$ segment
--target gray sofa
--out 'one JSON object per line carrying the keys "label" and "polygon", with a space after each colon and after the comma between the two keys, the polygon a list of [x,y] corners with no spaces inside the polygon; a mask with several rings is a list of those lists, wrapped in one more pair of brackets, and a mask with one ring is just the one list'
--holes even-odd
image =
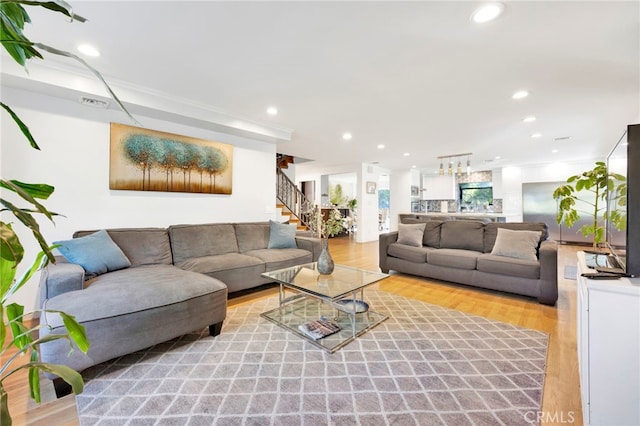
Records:
{"label": "gray sofa", "polygon": [[[392,270],[404,273],[446,281],[533,297],[543,304],[554,305],[558,298],[557,275],[557,242],[548,240],[548,229],[545,223],[485,223],[473,221],[442,221],[433,220],[424,222],[423,240],[419,247],[398,243],[399,231],[379,235],[379,267],[385,274]],[[541,233],[537,242],[533,244],[533,258],[529,259],[513,257],[509,253],[498,255],[493,251],[500,227],[509,230],[502,234],[514,235],[513,231],[536,231]],[[400,224],[399,226],[413,226],[410,224]]]}
{"label": "gray sofa", "polygon": [[[225,224],[178,225],[167,228],[135,228],[106,230],[109,236],[131,263],[129,267],[89,277],[81,265],[67,262],[62,258],[43,269],[40,281],[40,296],[42,309],[59,310],[74,316],[85,328],[91,347],[86,355],[77,349],[69,356],[69,343],[63,339],[41,344],[40,361],[66,365],[78,371],[111,359],[136,351],[209,326],[210,335],[219,335],[226,313],[227,294],[270,282],[261,276],[263,272],[318,260],[322,242],[316,238],[295,237],[296,248],[268,248],[270,231],[269,223],[229,223]],[[40,319],[40,336],[66,332],[59,315],[44,312]],[[57,395],[67,394],[71,389],[61,379],[48,375],[53,380]],[[79,231],[74,234],[74,238],[90,235],[97,231]]]}

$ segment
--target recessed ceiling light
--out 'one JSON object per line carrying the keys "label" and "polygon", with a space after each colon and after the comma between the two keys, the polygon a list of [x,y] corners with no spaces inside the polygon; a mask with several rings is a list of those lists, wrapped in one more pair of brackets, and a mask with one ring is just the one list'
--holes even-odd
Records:
{"label": "recessed ceiling light", "polygon": [[402,155],[406,157],[411,155],[409,154],[411,153],[406,152]]}
{"label": "recessed ceiling light", "polygon": [[529,117],[525,117],[522,121],[526,123],[530,123],[531,122],[536,121],[537,118],[534,116],[527,116]]}
{"label": "recessed ceiling light", "polygon": [[418,167],[416,165],[412,165],[412,166],[410,167],[414,169]]}
{"label": "recessed ceiling light", "polygon": [[504,5],[501,3],[490,3],[482,6],[473,12],[471,18],[474,22],[479,23],[483,23],[488,22],[495,19],[502,13],[504,9]]}
{"label": "recessed ceiling light", "polygon": [[497,156],[496,155],[495,160],[498,160],[502,158],[499,156]]}
{"label": "recessed ceiling light", "polygon": [[344,132],[346,133],[343,133],[342,138],[344,140],[351,140],[352,138],[352,134],[348,132]]}
{"label": "recessed ceiling light", "polygon": [[270,115],[276,115],[278,114],[278,110],[275,106],[271,106],[267,108],[266,112]]}
{"label": "recessed ceiling light", "polygon": [[385,145],[384,144],[381,144],[377,145],[377,148],[380,149],[384,149],[385,147]]}
{"label": "recessed ceiling light", "polygon": [[543,135],[540,133],[533,133],[535,134],[531,134],[531,138],[539,138]]}
{"label": "recessed ceiling light", "polygon": [[554,149],[553,148],[552,153],[558,153],[558,149]]}
{"label": "recessed ceiling light", "polygon": [[529,92],[525,90],[515,92],[512,96],[512,99],[521,99],[526,98],[529,94]]}
{"label": "recessed ceiling light", "polygon": [[86,44],[82,44],[77,47],[77,50],[83,54],[89,56],[93,57],[97,57],[100,56],[100,52],[94,47],[90,45]]}

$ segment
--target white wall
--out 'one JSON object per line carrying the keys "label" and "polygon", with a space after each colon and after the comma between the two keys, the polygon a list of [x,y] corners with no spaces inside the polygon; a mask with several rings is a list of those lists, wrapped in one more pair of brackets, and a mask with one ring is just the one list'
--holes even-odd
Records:
{"label": "white wall", "polygon": [[[357,173],[358,179],[358,209],[356,241],[362,243],[364,242],[377,241],[379,236],[378,223],[379,214],[378,203],[378,182],[380,175],[384,172],[379,167],[363,163]],[[376,190],[374,194],[368,194],[366,190],[366,182],[376,182]]]}
{"label": "white wall", "polygon": [[496,197],[503,199],[503,212],[506,217],[508,222],[517,222],[523,220],[522,204],[522,183],[549,182],[564,182],[569,177],[591,169],[595,166],[595,161],[602,161],[602,159],[594,159],[591,161],[585,161],[569,163],[552,163],[541,165],[536,165],[516,167],[507,167],[503,168],[500,175],[494,173],[494,186],[497,179],[501,179],[500,186],[501,192],[501,197]]}
{"label": "white wall", "polygon": [[390,177],[390,231],[398,231],[398,215],[402,213],[407,213],[411,212],[411,187],[414,177],[414,173],[408,169],[401,170],[395,170],[391,172]]}
{"label": "white wall", "polygon": [[[39,151],[31,149],[18,129],[6,114],[2,115],[1,163],[2,177],[35,183],[48,183],[56,187],[56,192],[44,204],[50,210],[65,215],[57,218],[55,226],[40,218],[42,232],[48,242],[70,238],[75,230],[120,227],[165,227],[171,224],[268,220],[275,216],[275,144],[200,129],[144,117],[136,117],[148,128],[227,143],[234,145],[233,160],[233,189],[231,195],[124,191],[109,190],[109,120],[124,122],[120,113],[107,110],[93,110],[73,102],[15,89],[3,88],[3,101],[11,106],[29,127],[43,150]],[[16,295],[14,300],[24,305],[27,311],[37,307],[38,276]],[[26,250],[26,259],[30,261],[38,251],[38,246],[20,224],[15,227]],[[2,214],[3,221],[13,220],[12,216]]]}

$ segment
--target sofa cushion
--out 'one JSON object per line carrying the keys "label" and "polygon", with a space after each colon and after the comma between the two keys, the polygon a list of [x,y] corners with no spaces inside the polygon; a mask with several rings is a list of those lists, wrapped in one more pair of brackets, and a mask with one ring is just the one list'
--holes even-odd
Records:
{"label": "sofa cushion", "polygon": [[430,220],[425,223],[425,228],[423,236],[423,245],[436,248],[440,248],[440,241],[441,227],[444,221],[436,220]]}
{"label": "sofa cushion", "polygon": [[188,259],[238,252],[238,245],[235,230],[233,224],[203,224],[199,225],[176,225],[169,227],[169,234],[173,252],[174,264],[179,265]]}
{"label": "sofa cushion", "polygon": [[[173,261],[169,237],[168,230],[163,228],[120,228],[116,229],[108,229],[107,231],[112,240],[117,244],[131,262],[131,266],[136,266],[158,264],[172,265]],[[74,233],[74,238],[90,234],[97,231],[78,231]]]}
{"label": "sofa cushion", "polygon": [[398,236],[397,243],[406,245],[414,247],[422,247],[425,225],[424,223],[418,224],[404,224],[400,223],[402,224],[398,224]]}
{"label": "sofa cushion", "polygon": [[390,256],[397,258],[404,259],[409,261],[418,263],[422,263],[426,262],[427,252],[431,250],[436,250],[434,248],[420,247],[415,247],[407,245],[397,243],[393,243],[388,246],[387,253]]}
{"label": "sofa cushion", "polygon": [[498,228],[497,237],[493,248],[491,254],[497,256],[501,256],[533,261],[537,261],[537,249],[539,245],[541,232],[539,231],[511,230],[504,228]]}
{"label": "sofa cushion", "polygon": [[128,267],[132,264],[122,251],[105,230],[101,230],[94,233],[84,236],[64,241],[56,241],[52,244],[59,245],[58,250],[69,262],[81,265],[89,275],[98,275]]}
{"label": "sofa cushion", "polygon": [[[226,285],[220,281],[204,275],[186,271],[170,265],[148,265],[111,272],[88,281],[85,289],[62,294],[47,300],[44,309],[59,310],[75,316],[77,321],[85,322],[123,315],[178,303],[210,293],[221,291],[226,293]],[[62,322],[58,315],[45,312],[45,323],[53,327],[60,326]],[[136,288],[131,291],[123,291],[123,288]]]}
{"label": "sofa cushion", "polygon": [[243,254],[248,256],[252,256],[257,258],[266,263],[266,271],[271,271],[297,265],[304,263],[311,263],[313,260],[311,251],[294,248],[287,248],[285,249],[261,249],[249,251]]}
{"label": "sofa cushion", "polygon": [[479,252],[483,252],[483,246],[484,224],[480,222],[469,220],[462,220],[458,221],[446,221],[442,223],[440,237],[440,248],[449,249],[453,249],[470,250]]}
{"label": "sofa cushion", "polygon": [[436,250],[431,250],[427,251],[427,263],[434,265],[448,267],[466,270],[471,270],[476,269],[476,260],[482,253],[476,251],[453,249],[438,249]]}
{"label": "sofa cushion", "polygon": [[267,249],[276,249],[297,248],[295,237],[297,229],[296,225],[280,223],[274,221],[270,221],[269,224],[270,231]]}
{"label": "sofa cushion", "polygon": [[257,266],[259,271],[264,272],[264,262],[256,257],[238,253],[227,253],[225,254],[192,258],[185,260],[176,266],[186,270],[206,274],[226,270],[239,269],[248,267]]}
{"label": "sofa cushion", "polygon": [[238,223],[234,224],[238,246],[238,251],[241,253],[251,250],[260,249],[264,249],[268,247],[270,236],[270,227],[269,222],[247,222],[245,223]]}
{"label": "sofa cushion", "polygon": [[490,254],[481,254],[477,260],[477,270],[483,272],[533,279],[540,279],[540,263],[537,261],[526,260],[501,256],[497,256]]}
{"label": "sofa cushion", "polygon": [[548,228],[545,223],[531,222],[518,222],[500,223],[494,222],[496,223],[486,223],[484,229],[484,253],[490,253],[492,250],[496,240],[498,229],[522,230],[541,231],[540,242],[547,240],[548,236]]}

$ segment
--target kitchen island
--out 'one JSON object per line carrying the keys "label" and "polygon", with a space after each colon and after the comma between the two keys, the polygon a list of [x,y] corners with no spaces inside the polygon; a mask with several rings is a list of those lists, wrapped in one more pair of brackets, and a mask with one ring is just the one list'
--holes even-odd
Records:
{"label": "kitchen island", "polygon": [[[399,223],[404,223],[419,221],[434,220],[476,220],[484,222],[499,222],[503,223],[506,222],[506,216],[501,213],[495,213],[467,212],[463,213],[451,212],[444,213],[440,212],[429,212],[425,213],[413,213],[399,214]],[[411,219],[407,222],[405,222],[405,219]]]}

